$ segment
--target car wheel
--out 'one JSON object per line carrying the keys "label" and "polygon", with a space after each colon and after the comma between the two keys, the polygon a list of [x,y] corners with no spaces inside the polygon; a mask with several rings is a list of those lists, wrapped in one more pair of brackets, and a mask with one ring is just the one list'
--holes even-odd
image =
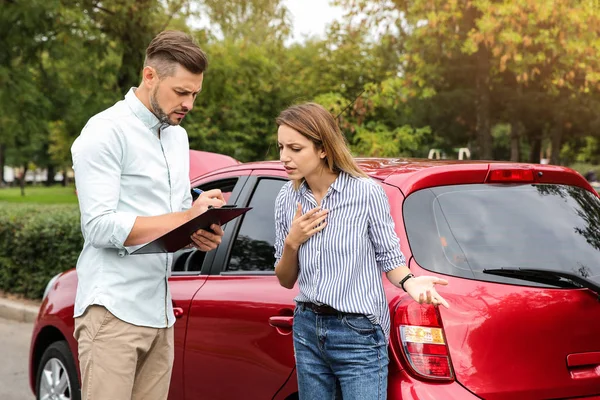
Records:
{"label": "car wheel", "polygon": [[36,385],[37,400],[81,400],[80,389],[77,372],[73,356],[66,341],[58,341],[49,346],[44,352],[38,367]]}

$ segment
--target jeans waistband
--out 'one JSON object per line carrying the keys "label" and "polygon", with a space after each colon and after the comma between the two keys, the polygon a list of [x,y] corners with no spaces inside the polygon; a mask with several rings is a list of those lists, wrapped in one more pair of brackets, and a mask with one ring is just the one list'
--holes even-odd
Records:
{"label": "jeans waistband", "polygon": [[326,304],[320,305],[310,302],[299,302],[297,306],[302,308],[303,310],[308,309],[312,311],[318,315],[330,315],[334,316],[353,315],[363,315],[361,314],[349,313],[340,311]]}

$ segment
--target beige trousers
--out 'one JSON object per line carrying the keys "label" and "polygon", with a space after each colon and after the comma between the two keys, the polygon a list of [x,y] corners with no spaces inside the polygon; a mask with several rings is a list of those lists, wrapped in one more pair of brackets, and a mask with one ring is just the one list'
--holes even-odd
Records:
{"label": "beige trousers", "polygon": [[167,400],[174,356],[174,347],[173,328],[152,328],[133,325],[118,319],[104,307],[91,305],[81,317],[75,318],[75,327],[74,336],[78,343],[78,347],[82,384],[82,400]]}

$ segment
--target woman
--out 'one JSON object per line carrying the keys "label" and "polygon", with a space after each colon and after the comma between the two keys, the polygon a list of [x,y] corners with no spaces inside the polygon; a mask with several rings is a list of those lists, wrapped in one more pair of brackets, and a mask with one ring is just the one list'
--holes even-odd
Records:
{"label": "woman", "polygon": [[289,107],[277,117],[280,158],[290,178],[277,197],[275,209],[276,231],[275,253],[276,261],[275,271],[281,285],[291,289],[298,279],[300,292],[295,301],[293,333],[300,400],[332,399],[342,394],[344,399],[386,399],[388,357],[387,348],[390,326],[390,317],[381,276],[384,271],[390,281],[420,303],[449,305],[434,289],[435,284],[447,285],[447,281],[431,276],[414,277],[407,267],[395,232],[388,201],[383,188],[361,171],[353,159],[343,136],[332,115],[319,104],[309,103]]}

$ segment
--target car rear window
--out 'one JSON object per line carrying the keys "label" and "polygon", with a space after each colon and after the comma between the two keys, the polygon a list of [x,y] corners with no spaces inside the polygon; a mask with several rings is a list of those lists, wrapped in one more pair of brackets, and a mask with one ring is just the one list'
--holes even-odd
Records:
{"label": "car rear window", "polygon": [[[417,264],[426,269],[448,275],[485,280],[516,283],[513,279],[483,274],[482,269],[505,268],[532,268],[556,270],[574,273],[600,283],[600,201],[597,196],[581,188],[564,185],[494,185],[483,184],[443,186],[420,190],[407,197],[404,203],[403,212],[410,247]],[[527,283],[532,286],[546,286],[542,284]]]}

